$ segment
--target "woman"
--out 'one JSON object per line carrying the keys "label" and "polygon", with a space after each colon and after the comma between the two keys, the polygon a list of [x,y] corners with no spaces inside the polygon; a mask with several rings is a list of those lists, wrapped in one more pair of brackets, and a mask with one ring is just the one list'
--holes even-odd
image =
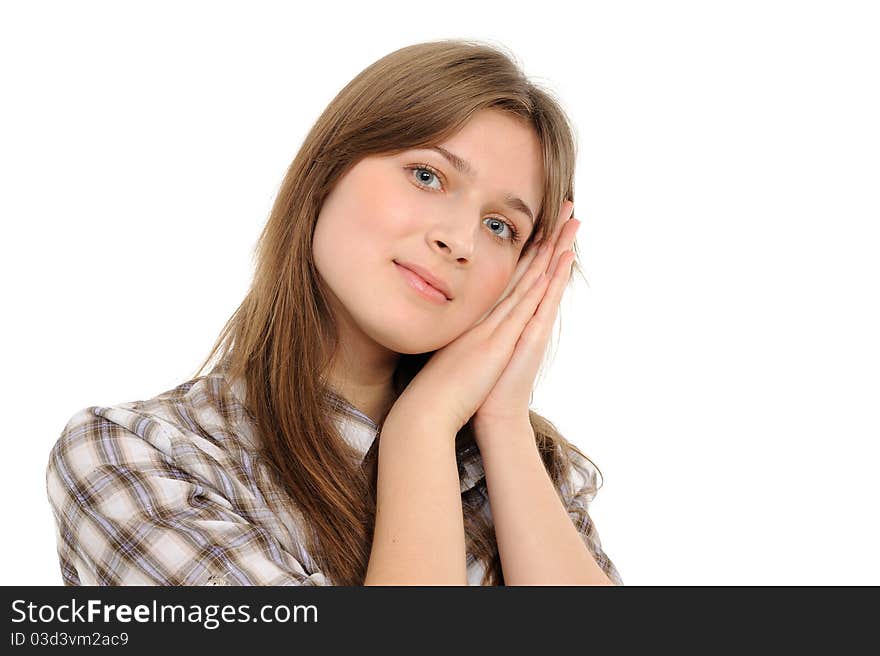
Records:
{"label": "woman", "polygon": [[51,454],[46,481],[55,519],[64,584],[260,585],[523,584],[622,584],[586,511],[597,490],[593,464],[529,406],[532,389],[575,257],[573,206],[574,141],[565,114],[549,95],[529,82],[509,56],[482,43],[446,40],[403,47],[367,67],[338,94],[313,127],[290,167],[260,239],[253,285],[192,380],[149,400],[81,410],[69,421]]}

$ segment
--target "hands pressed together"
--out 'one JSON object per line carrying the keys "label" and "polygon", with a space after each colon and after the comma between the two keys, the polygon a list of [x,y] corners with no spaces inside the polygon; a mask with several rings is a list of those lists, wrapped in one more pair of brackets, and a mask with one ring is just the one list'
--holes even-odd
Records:
{"label": "hands pressed together", "polygon": [[435,353],[411,382],[392,408],[391,413],[405,408],[449,428],[453,437],[472,416],[475,428],[502,422],[527,422],[533,385],[546,349],[575,257],[572,248],[580,222],[572,217],[573,203],[567,200],[562,205],[556,229],[543,243],[534,242],[522,256],[502,298],[480,322]]}

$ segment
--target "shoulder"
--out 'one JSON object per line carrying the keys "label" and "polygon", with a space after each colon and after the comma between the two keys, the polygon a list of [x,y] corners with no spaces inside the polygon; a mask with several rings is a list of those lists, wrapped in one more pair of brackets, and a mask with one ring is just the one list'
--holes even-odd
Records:
{"label": "shoulder", "polygon": [[191,380],[146,400],[124,402],[109,406],[89,406],[78,411],[70,417],[50,451],[47,472],[49,484],[70,486],[102,471],[121,473],[135,471],[144,474],[191,470],[195,474],[241,459],[243,444],[240,413],[229,390],[217,376],[206,376]]}

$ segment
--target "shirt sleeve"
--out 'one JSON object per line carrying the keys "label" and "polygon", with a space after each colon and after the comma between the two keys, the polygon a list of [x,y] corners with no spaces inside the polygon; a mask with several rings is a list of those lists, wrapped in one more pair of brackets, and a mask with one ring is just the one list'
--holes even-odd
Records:
{"label": "shirt sleeve", "polygon": [[604,551],[602,547],[598,531],[588,512],[590,502],[594,499],[597,492],[597,471],[593,464],[579,454],[575,453],[566,478],[562,486],[562,496],[568,514],[597,563],[614,585],[623,586],[623,581],[614,564]]}
{"label": "shirt sleeve", "polygon": [[78,412],[68,423],[51,452],[46,474],[47,493],[55,520],[57,546],[64,585],[329,585],[321,572],[309,573],[267,530],[248,518],[247,513],[216,485],[209,483],[203,469],[220,466],[206,454],[202,460],[182,465],[171,457],[174,448],[155,422],[112,421],[113,409],[93,407]]}

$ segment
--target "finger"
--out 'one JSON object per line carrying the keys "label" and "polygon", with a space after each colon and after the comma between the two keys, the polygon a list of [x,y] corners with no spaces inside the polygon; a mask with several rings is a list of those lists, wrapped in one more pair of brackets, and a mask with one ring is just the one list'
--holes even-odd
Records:
{"label": "finger", "polygon": [[512,308],[504,321],[493,331],[493,336],[508,347],[516,344],[522,335],[526,334],[526,339],[534,340],[537,332],[538,338],[548,339],[557,315],[560,302],[571,273],[571,268],[576,256],[574,252],[566,251],[552,274],[541,274],[518,304]]}
{"label": "finger", "polygon": [[[563,222],[562,217],[570,216],[573,211],[573,202],[566,199],[560,211],[559,221],[555,227],[553,235],[544,240],[530,262],[526,264],[520,278],[508,286],[509,290],[505,290],[505,294],[488,313],[483,316],[478,323],[485,323],[493,329],[507,318],[508,314],[523,300],[542,274],[551,270],[551,259],[554,255],[562,252],[568,248],[573,240],[573,233],[579,223]],[[558,248],[557,244],[567,244],[562,249]]]}
{"label": "finger", "polygon": [[520,260],[506,288],[496,301],[474,324],[474,326],[482,324],[488,318],[489,318],[499,305],[508,298],[512,290],[516,288],[525,272],[533,265],[540,250],[541,243],[534,242]]}
{"label": "finger", "polygon": [[547,241],[554,244],[558,243],[558,241],[567,221],[573,216],[574,203],[570,200],[565,200],[560,208],[556,223],[554,225],[552,234],[548,237]]}
{"label": "finger", "polygon": [[553,248],[553,255],[548,264],[547,272],[551,273],[556,270],[559,260],[564,253],[569,250],[573,242],[576,229],[580,222],[575,219],[569,219],[563,226]]}
{"label": "finger", "polygon": [[576,256],[573,251],[566,251],[561,257],[558,265],[552,276],[544,296],[537,309],[533,320],[541,327],[542,333],[545,329],[548,335],[555,322],[561,300],[571,275],[572,266]]}
{"label": "finger", "polygon": [[[554,244],[567,242],[560,242],[560,234],[565,226],[565,221],[573,212],[573,201],[565,200],[560,209],[559,219],[554,227],[554,231],[552,235],[541,242],[532,245],[532,251],[529,261],[525,263],[521,262],[519,266],[505,292],[504,296],[516,289],[520,281],[524,278],[523,288],[518,295],[520,297],[530,288],[534,281],[540,274],[537,266],[534,262],[534,258],[544,253],[548,263],[553,253]],[[546,245],[550,245],[551,251],[548,255],[539,249]],[[545,264],[543,270],[549,272],[550,268]],[[534,265],[534,269],[530,268]]]}
{"label": "finger", "polygon": [[502,321],[496,325],[492,334],[494,338],[498,340],[507,347],[515,346],[526,326],[532,318],[546,293],[551,280],[550,276],[541,273],[517,304],[512,305]]}
{"label": "finger", "polygon": [[499,303],[485,320],[494,328],[503,321],[507,316],[525,297],[529,291],[547,268],[551,252],[550,244],[544,243],[541,247],[519,281],[508,297]]}
{"label": "finger", "polygon": [[571,249],[577,229],[581,223],[571,215],[561,226],[555,245],[555,251],[550,265],[547,270],[549,272],[555,271],[560,259],[565,252]]}
{"label": "finger", "polygon": [[530,289],[535,280],[545,271],[549,262],[553,250],[551,245],[545,241],[536,249],[535,255],[523,272],[514,288],[514,292],[520,297]]}
{"label": "finger", "polygon": [[533,243],[525,254],[521,257],[513,274],[508,284],[500,298],[503,299],[516,287],[523,275],[531,265],[539,250],[540,244]]}
{"label": "finger", "polygon": [[567,281],[570,279],[571,270],[575,257],[575,253],[570,252],[564,254],[545,291],[533,316],[528,319],[516,344],[516,348],[522,347],[533,354],[533,357],[543,357],[546,351]]}

